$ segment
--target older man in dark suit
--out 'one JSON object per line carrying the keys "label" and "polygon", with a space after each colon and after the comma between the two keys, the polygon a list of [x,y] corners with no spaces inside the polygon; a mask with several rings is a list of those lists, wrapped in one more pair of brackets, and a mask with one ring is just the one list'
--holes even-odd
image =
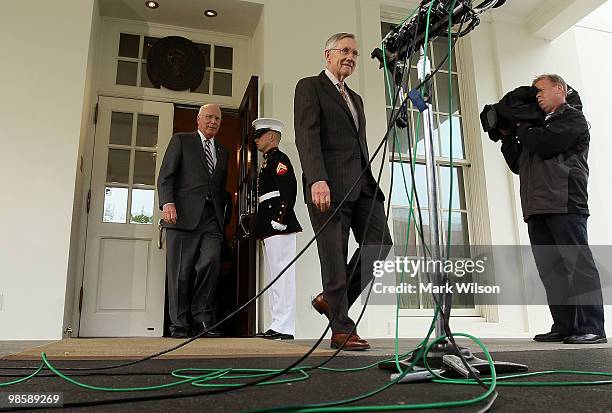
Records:
{"label": "older man in dark suit", "polygon": [[[358,53],[355,35],[348,33],[338,33],[329,38],[325,46],[326,69],[317,76],[301,79],[295,88],[294,116],[296,142],[302,167],[304,194],[313,228],[316,233],[348,194],[348,198],[317,239],[323,287],[323,292],[313,300],[312,305],[320,313],[332,320],[331,325],[332,332],[331,347],[347,350],[364,350],[370,348],[369,343],[357,335],[355,323],[348,315],[348,310],[372,277],[373,254],[366,254],[362,258],[358,249],[347,266],[349,229],[353,231],[356,241],[364,246],[381,246],[380,256],[385,258],[392,245],[383,207],[384,197],[367,164],[369,159],[365,133],[366,125],[362,99],[345,84],[345,79],[354,72],[357,62]],[[351,192],[350,189],[356,181],[360,181]],[[361,172],[367,168],[361,179]]]}
{"label": "older man in dark suit", "polygon": [[159,205],[163,212],[167,238],[167,253],[166,264],[169,311],[171,322],[170,330],[173,337],[182,338],[188,336],[191,328],[189,313],[194,324],[195,335],[209,329],[205,334],[210,337],[219,336],[218,332],[209,328],[215,323],[215,292],[219,275],[225,200],[228,151],[214,140],[221,123],[221,110],[215,103],[201,106],[197,118],[197,131],[188,133],[178,133],[173,136],[165,153],[158,180]]}

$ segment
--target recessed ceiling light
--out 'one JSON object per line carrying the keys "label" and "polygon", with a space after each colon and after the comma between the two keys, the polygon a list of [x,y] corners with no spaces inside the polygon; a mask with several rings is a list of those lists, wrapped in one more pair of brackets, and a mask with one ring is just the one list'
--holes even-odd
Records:
{"label": "recessed ceiling light", "polygon": [[145,1],[145,6],[152,9],[155,9],[159,7],[159,3],[158,3],[155,1]]}
{"label": "recessed ceiling light", "polygon": [[217,11],[210,9],[209,9],[204,12],[205,16],[210,17],[216,17],[218,15]]}

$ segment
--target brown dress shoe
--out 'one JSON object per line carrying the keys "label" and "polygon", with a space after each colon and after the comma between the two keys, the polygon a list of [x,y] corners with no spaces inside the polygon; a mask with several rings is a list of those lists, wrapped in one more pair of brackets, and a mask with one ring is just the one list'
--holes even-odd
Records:
{"label": "brown dress shoe", "polygon": [[351,334],[347,341],[348,334],[344,333],[333,333],[331,339],[331,348],[339,349],[341,346],[343,350],[349,351],[364,350],[370,349],[370,345],[365,339],[361,339],[357,334]]}
{"label": "brown dress shoe", "polygon": [[328,304],[323,295],[323,293],[319,293],[311,302],[312,306],[319,314],[324,315],[329,319],[327,320],[331,319],[331,310]]}

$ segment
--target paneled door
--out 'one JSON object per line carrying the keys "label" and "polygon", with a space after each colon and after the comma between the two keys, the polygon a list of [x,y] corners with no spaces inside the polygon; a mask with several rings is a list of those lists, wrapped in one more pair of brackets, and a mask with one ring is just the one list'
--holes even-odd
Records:
{"label": "paneled door", "polygon": [[165,245],[158,246],[160,234],[158,224],[161,217],[155,186],[163,155],[172,134],[173,104],[120,98],[100,97],[96,127],[89,207],[79,337],[114,337],[163,336],[165,272]]}

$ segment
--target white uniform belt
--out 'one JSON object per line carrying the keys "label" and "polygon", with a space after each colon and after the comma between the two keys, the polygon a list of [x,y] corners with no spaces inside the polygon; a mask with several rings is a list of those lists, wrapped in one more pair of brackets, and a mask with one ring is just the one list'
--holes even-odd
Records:
{"label": "white uniform belt", "polygon": [[280,196],[280,192],[278,191],[272,191],[259,196],[258,201],[260,203],[266,200]]}

